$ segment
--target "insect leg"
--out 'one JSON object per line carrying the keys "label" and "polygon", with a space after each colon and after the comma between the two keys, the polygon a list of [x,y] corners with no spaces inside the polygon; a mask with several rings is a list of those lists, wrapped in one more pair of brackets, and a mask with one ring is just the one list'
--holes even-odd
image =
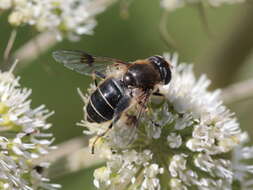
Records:
{"label": "insect leg", "polygon": [[107,130],[101,134],[97,136],[95,140],[92,145],[92,154],[94,154],[95,145],[99,138],[103,137],[113,126],[120,118],[124,110],[129,107],[130,103],[131,97],[127,95],[126,95],[124,96],[123,96],[117,105],[115,109],[113,118],[111,123]]}
{"label": "insect leg", "polygon": [[138,112],[136,122],[134,126],[136,129],[138,127],[139,121],[144,112],[146,108],[146,104],[148,100],[149,94],[147,94],[144,98],[143,100],[144,101],[139,104],[140,106],[140,108]]}
{"label": "insect leg", "polygon": [[137,116],[134,116],[128,115],[128,126],[132,128],[131,131],[131,132],[128,136],[128,141],[126,145],[128,145],[132,143],[135,138],[133,137],[135,137],[137,128],[138,128],[139,122],[146,108],[146,106],[148,99],[150,95],[150,92],[146,92],[142,97],[139,97],[143,100],[138,103],[139,105],[137,112]]}
{"label": "insect leg", "polygon": [[98,87],[98,84],[95,73],[91,73],[93,74],[91,75],[92,77],[93,82],[94,81],[96,87]]}
{"label": "insect leg", "polygon": [[104,74],[99,72],[100,71],[94,71],[91,76],[92,76],[92,78],[94,81],[96,88],[98,86],[97,77],[102,78],[100,79],[105,79],[106,78],[106,74],[105,76]]}
{"label": "insect leg", "polygon": [[159,124],[151,119],[151,123],[156,127],[160,127],[160,124]]}
{"label": "insect leg", "polygon": [[156,90],[156,91],[152,93],[152,95],[157,96],[164,97],[164,95],[159,92],[159,89]]}
{"label": "insect leg", "polygon": [[164,97],[164,95],[158,92],[154,92],[153,94],[152,92],[152,95],[157,96]]}
{"label": "insect leg", "polygon": [[91,153],[94,154],[95,145],[96,143],[99,139],[100,138],[104,136],[104,134],[105,136],[107,132],[112,128],[113,124],[112,122],[109,127],[108,127],[106,131],[99,135],[98,134],[92,145],[92,148]]}
{"label": "insect leg", "polygon": [[106,77],[106,75],[98,71],[94,71],[94,73],[96,76],[102,78],[100,79],[105,79]]}

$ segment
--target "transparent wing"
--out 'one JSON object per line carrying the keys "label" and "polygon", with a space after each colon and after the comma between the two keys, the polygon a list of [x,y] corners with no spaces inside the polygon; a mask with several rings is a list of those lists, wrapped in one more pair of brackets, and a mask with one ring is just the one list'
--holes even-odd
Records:
{"label": "transparent wing", "polygon": [[127,146],[133,143],[136,139],[137,135],[137,131],[139,123],[145,111],[146,105],[150,96],[151,92],[145,92],[143,96],[143,102],[140,104],[138,109],[137,110],[137,116],[128,116],[128,125],[131,130],[129,130],[128,136],[128,140],[126,144],[125,145]]}
{"label": "transparent wing", "polygon": [[99,57],[93,56],[83,51],[62,50],[57,51],[53,52],[53,57],[57,62],[61,63],[66,67],[79,73],[86,75],[91,75],[94,71],[98,71],[102,72],[105,71],[106,67],[110,65],[112,65],[121,64],[126,66],[130,64],[129,63],[122,61],[118,59],[105,57]]}

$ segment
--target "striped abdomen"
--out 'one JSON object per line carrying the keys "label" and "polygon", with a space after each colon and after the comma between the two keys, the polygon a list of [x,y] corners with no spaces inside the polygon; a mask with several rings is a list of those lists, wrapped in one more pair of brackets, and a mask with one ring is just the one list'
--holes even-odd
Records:
{"label": "striped abdomen", "polygon": [[97,88],[94,93],[92,93],[88,104],[86,108],[87,114],[87,119],[89,122],[93,122],[100,123],[110,120],[113,118],[114,111],[120,99],[122,98],[123,94],[123,88],[120,82],[113,78],[108,78],[99,86]]}

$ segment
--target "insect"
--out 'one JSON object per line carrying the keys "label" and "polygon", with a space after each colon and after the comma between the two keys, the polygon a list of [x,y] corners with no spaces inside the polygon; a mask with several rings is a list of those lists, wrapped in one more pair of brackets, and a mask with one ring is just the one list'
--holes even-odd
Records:
{"label": "insect", "polygon": [[[156,95],[163,96],[158,91],[158,85],[165,85],[169,83],[171,79],[171,65],[162,56],[152,56],[143,60],[138,60],[131,62],[127,62],[114,58],[94,56],[82,51],[61,50],[53,52],[53,56],[56,61],[61,63],[68,68],[84,75],[92,76],[95,79],[96,89],[90,96],[89,102],[86,107],[87,114],[86,119],[90,122],[101,123],[110,121],[110,124],[107,130],[96,138],[92,146],[92,153],[94,153],[94,146],[99,137],[104,136],[116,123],[121,117],[124,112],[129,109],[132,105],[137,104],[138,106],[136,118],[134,125],[135,129],[138,125],[138,122],[146,108],[146,105],[151,95]],[[105,71],[108,68],[116,68],[116,72],[111,73],[107,76]],[[102,79],[102,82],[98,85],[96,77]]]}

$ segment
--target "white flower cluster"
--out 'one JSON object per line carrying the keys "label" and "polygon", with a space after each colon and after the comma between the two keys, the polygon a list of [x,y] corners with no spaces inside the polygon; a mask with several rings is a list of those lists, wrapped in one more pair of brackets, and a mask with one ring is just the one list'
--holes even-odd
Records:
{"label": "white flower cluster", "polygon": [[[177,65],[177,56],[170,57],[167,55],[164,56],[170,61],[173,66],[171,83],[165,86],[161,86],[159,90],[165,97],[151,101],[145,116],[143,116],[136,131],[127,125],[127,116],[123,117],[115,127],[104,137],[102,137],[96,145],[96,152],[103,156],[107,159],[106,166],[95,170],[94,177],[94,185],[100,189],[104,188],[111,189],[129,189],[152,190],[168,189],[181,190],[193,189],[206,190],[215,190],[220,189],[233,190],[236,184],[241,190],[248,190],[253,188],[253,167],[242,163],[242,160],[253,158],[253,148],[240,148],[247,139],[247,133],[242,132],[236,119],[232,113],[225,107],[219,97],[219,91],[210,92],[206,90],[211,82],[204,75],[197,79],[195,77],[192,69],[192,65],[186,64],[181,64]],[[108,128],[108,124],[96,124],[83,121],[83,126],[88,127],[86,133],[95,133],[100,134]],[[134,107],[127,115],[136,113]],[[87,96],[83,96],[84,101],[87,103]],[[134,131],[134,138],[131,137],[131,131]]]}
{"label": "white flower cluster", "polygon": [[20,88],[19,82],[19,78],[15,78],[11,70],[8,72],[0,72],[0,189],[7,190],[21,190],[50,189],[55,189],[61,186],[54,184],[49,184],[49,179],[44,177],[44,170],[50,165],[47,163],[43,163],[39,162],[35,164],[35,160],[42,156],[47,154],[53,147],[49,147],[53,141],[52,134],[43,132],[51,127],[51,124],[46,123],[46,119],[53,113],[45,109],[43,105],[31,110],[30,106],[31,102],[28,98],[32,91],[25,88]]}
{"label": "white flower cluster", "polygon": [[36,27],[37,31],[51,31],[56,33],[59,38],[66,34],[70,37],[83,34],[91,34],[93,29],[96,24],[94,17],[98,14],[102,12],[111,4],[116,0],[50,0],[0,0],[0,10],[6,10],[11,9],[11,12],[9,16],[9,22],[14,25],[18,26],[22,24],[28,24]]}
{"label": "white flower cluster", "polygon": [[[169,11],[173,11],[174,10],[182,7],[188,4],[198,3],[202,1],[200,0],[161,0],[161,6],[167,10]],[[244,0],[205,0],[201,2],[207,2],[210,5],[215,7],[224,4],[228,4],[241,3],[246,1]]]}
{"label": "white flower cluster", "polygon": [[248,164],[248,163],[252,163],[253,157],[253,146],[250,147],[241,145],[236,148],[233,153],[233,159],[232,161],[233,169],[235,172],[235,179],[238,181],[235,181],[239,188],[238,189],[246,190],[250,190],[253,189],[253,176],[252,178],[253,172],[253,166]]}

